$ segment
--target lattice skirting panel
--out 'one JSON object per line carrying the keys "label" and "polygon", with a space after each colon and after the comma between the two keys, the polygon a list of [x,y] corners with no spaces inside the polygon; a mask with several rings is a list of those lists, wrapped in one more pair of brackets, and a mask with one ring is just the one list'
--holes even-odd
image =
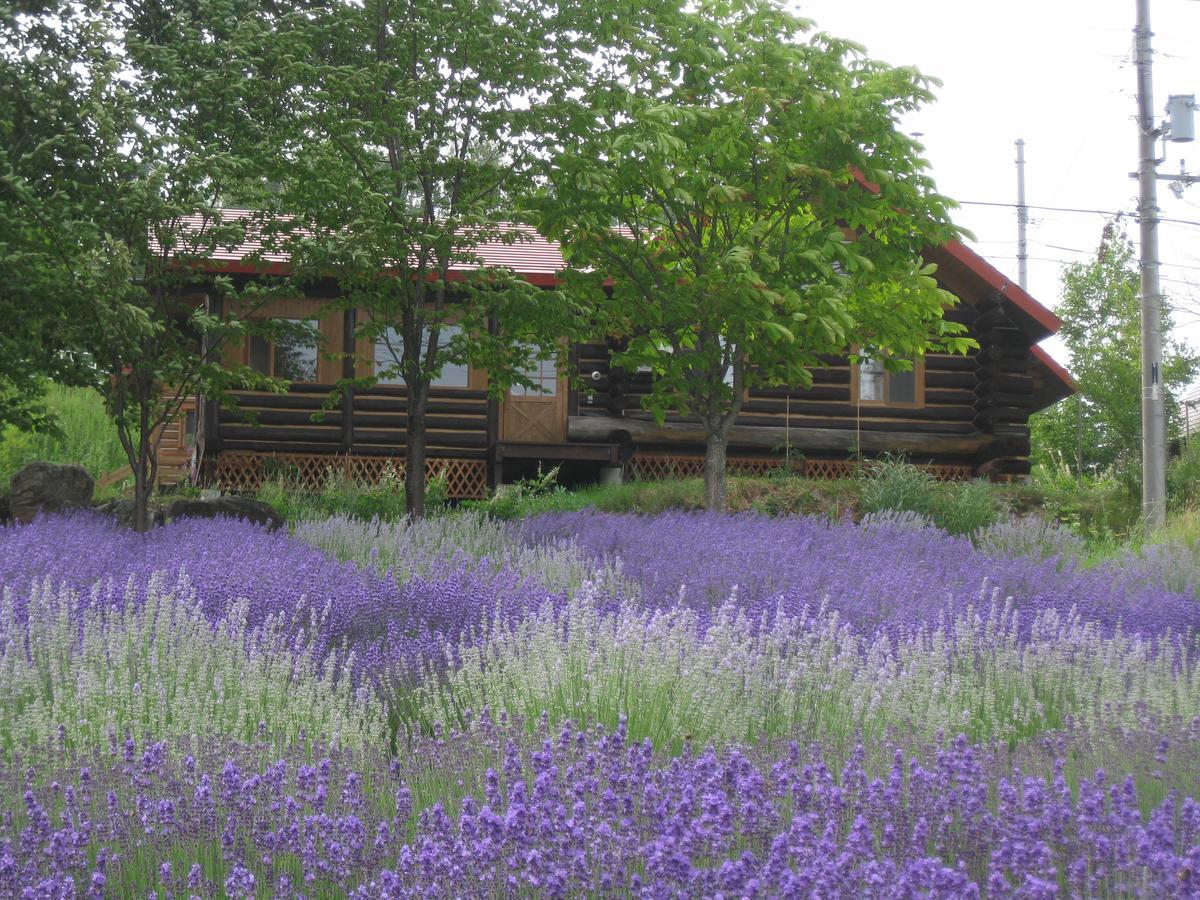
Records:
{"label": "lattice skirting panel", "polygon": [[[638,453],[633,455],[625,471],[629,479],[646,481],[673,478],[699,477],[703,474],[704,460],[702,456]],[[815,479],[834,479],[854,477],[861,471],[862,463],[850,460],[805,459],[803,463],[803,476]],[[783,466],[785,461],[778,459],[732,456],[727,458],[727,471],[732,475],[761,476]],[[968,480],[974,476],[973,467],[965,465],[922,465],[924,469],[938,479],[946,481]]]}
{"label": "lattice skirting panel", "polygon": [[[288,453],[258,453],[243,451],[226,451],[219,454],[216,461],[214,478],[220,488],[231,492],[256,491],[267,481],[279,478],[309,490],[320,490],[332,476],[364,484],[374,484],[388,471],[401,480],[405,474],[404,458]],[[447,496],[453,499],[483,499],[487,491],[487,466],[484,460],[429,458],[426,462],[426,478],[445,477],[447,484]]]}

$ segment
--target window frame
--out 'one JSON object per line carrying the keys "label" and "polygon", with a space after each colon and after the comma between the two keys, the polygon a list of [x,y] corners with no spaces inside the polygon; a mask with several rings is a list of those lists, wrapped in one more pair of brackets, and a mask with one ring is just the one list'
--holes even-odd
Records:
{"label": "window frame", "polygon": [[851,400],[854,405],[879,408],[910,409],[919,409],[925,407],[925,359],[923,354],[913,358],[913,366],[911,371],[914,377],[914,399],[910,401],[893,401],[890,396],[891,390],[891,377],[894,373],[884,367],[883,390],[883,400],[861,399],[861,362],[851,363]]}
{"label": "window frame", "polygon": [[[558,371],[557,360],[552,358],[536,360],[533,367],[523,373],[540,386],[552,386],[554,391],[535,391],[522,385],[512,384],[509,390],[510,396],[523,400],[543,400],[552,401],[557,400],[561,392],[559,383],[562,379],[562,373]],[[547,376],[545,369],[547,364],[553,366],[554,370],[553,376]],[[531,374],[534,367],[537,371],[535,375]]]}
{"label": "window frame", "polygon": [[[253,334],[247,337],[245,345],[245,364],[255,371],[272,378],[282,377],[276,372],[276,356],[277,342],[262,336]],[[273,321],[281,321],[300,322],[313,326],[317,334],[316,343],[311,345],[315,352],[313,364],[313,378],[309,380],[288,380],[293,385],[321,384],[322,344],[325,334],[321,317],[300,315],[279,315],[266,317]],[[267,365],[264,373],[253,366],[253,346],[256,339],[266,345]]]}
{"label": "window frame", "polygon": [[[376,377],[376,384],[385,387],[405,387],[406,383],[398,373],[393,375],[394,380],[378,380],[377,375],[379,370],[378,355],[379,347],[386,342],[387,331],[391,331],[395,336],[397,341],[403,343],[394,326],[389,326],[380,335],[370,342],[370,361],[372,377]],[[451,385],[439,384],[437,379],[431,380],[430,389],[461,391],[474,390],[472,385],[474,369],[469,363],[448,363],[443,366],[439,378],[445,376],[447,365],[456,368],[461,366],[465,376],[465,384]],[[442,322],[439,327],[439,350],[445,348],[457,333],[463,332],[461,326],[453,322]],[[448,329],[455,329],[455,332],[447,334]]]}

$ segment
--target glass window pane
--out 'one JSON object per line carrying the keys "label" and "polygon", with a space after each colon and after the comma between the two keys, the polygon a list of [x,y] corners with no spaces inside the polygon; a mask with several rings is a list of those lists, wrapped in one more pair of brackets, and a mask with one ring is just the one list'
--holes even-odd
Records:
{"label": "glass window pane", "polygon": [[888,399],[890,403],[905,404],[912,404],[916,402],[916,372],[910,371],[888,373]]}
{"label": "glass window pane", "polygon": [[548,398],[556,396],[558,379],[555,359],[537,361],[525,373],[541,390],[515,385],[511,388],[511,395],[519,397]]}
{"label": "glass window pane", "polygon": [[[378,337],[375,342],[373,359],[375,372],[399,366],[401,356],[403,349],[403,343],[395,329],[389,327],[386,332]],[[403,384],[403,380],[398,371],[393,371],[378,378],[379,384],[390,385]]]}
{"label": "glass window pane", "polygon": [[[434,387],[465,388],[469,386],[469,366],[462,363],[447,363],[442,366],[440,375],[431,382]],[[455,337],[461,333],[461,327],[454,325],[442,325],[439,331],[438,348],[446,348]]]}
{"label": "glass window pane", "polygon": [[881,402],[885,401],[884,390],[884,379],[885,373],[881,360],[863,359],[859,365],[859,400],[866,402]]}
{"label": "glass window pane", "polygon": [[253,335],[249,337],[248,364],[254,371],[264,375],[270,375],[270,349],[269,344],[262,336]]}
{"label": "glass window pane", "polygon": [[[274,375],[295,382],[315,382],[317,378],[318,347],[315,342],[300,336],[281,336],[275,344]],[[302,322],[315,330],[319,323],[315,320],[290,320],[297,322]]]}
{"label": "glass window pane", "polygon": [[[403,351],[403,340],[395,329],[388,327],[387,332],[376,339],[374,357],[376,371],[397,366]],[[461,363],[447,363],[442,366],[441,374],[431,382],[433,387],[465,388],[469,387],[469,365]],[[443,349],[450,344],[453,338],[461,332],[461,327],[454,325],[442,325],[439,331],[438,346]],[[378,379],[380,384],[404,384],[401,375],[397,372]],[[423,332],[423,345],[424,338],[428,331]]]}

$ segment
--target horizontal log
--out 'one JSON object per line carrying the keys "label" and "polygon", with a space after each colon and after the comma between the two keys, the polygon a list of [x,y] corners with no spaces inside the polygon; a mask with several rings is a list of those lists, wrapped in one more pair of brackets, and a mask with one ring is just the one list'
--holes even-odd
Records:
{"label": "horizontal log", "polygon": [[998,326],[985,330],[980,330],[977,334],[977,339],[983,344],[1015,349],[1028,348],[1029,344],[1029,338],[1023,331],[1014,326]]}
{"label": "horizontal log", "polygon": [[[426,433],[426,444],[436,443],[448,446],[463,447],[485,447],[489,444],[486,430],[454,431],[428,429]],[[404,429],[375,429],[355,427],[353,431],[353,443],[384,444],[391,443],[397,445],[405,445],[408,432]]]}
{"label": "horizontal log", "polygon": [[835,368],[825,367],[812,370],[813,384],[849,384],[850,380],[850,371],[848,366]]}
{"label": "horizontal log", "polygon": [[980,385],[976,392],[980,396],[989,396],[1000,392],[1030,395],[1034,392],[1034,382],[1033,377],[1021,374],[997,373],[989,375],[985,382]]}
{"label": "horizontal log", "polygon": [[1012,407],[988,407],[977,414],[974,421],[981,426],[989,429],[1000,424],[1021,424],[1028,420],[1029,410]]}
{"label": "horizontal log", "polygon": [[[317,394],[309,393],[287,393],[277,394],[257,392],[239,393],[231,395],[236,402],[236,408],[243,409],[311,410],[319,409],[329,397],[328,393]],[[222,412],[235,408],[230,405],[222,406]]]}
{"label": "horizontal log", "polygon": [[293,442],[273,440],[229,439],[222,443],[222,451],[252,451],[266,454],[277,453],[323,454],[328,453],[332,459],[336,453],[340,451],[340,445],[331,446],[327,444],[314,446],[311,442]]}
{"label": "horizontal log", "polygon": [[[223,424],[301,426],[312,424],[331,426],[341,426],[342,414],[339,409],[327,410],[311,409],[251,409],[243,407],[239,410],[221,409],[219,413],[219,423]],[[315,423],[312,416],[321,412],[324,417]],[[252,421],[247,421],[246,416],[250,416]]]}
{"label": "horizontal log", "polygon": [[[965,435],[979,431],[969,420],[954,422],[927,422],[916,420],[902,420],[871,418],[852,419],[839,417],[793,416],[787,426],[791,430],[819,429],[908,432],[935,435]],[[753,428],[774,427],[785,428],[782,418],[758,417],[739,417],[736,424]]]}
{"label": "horizontal log", "polygon": [[973,390],[978,382],[974,372],[951,372],[927,371],[925,380],[926,388],[949,389],[958,389]]}
{"label": "horizontal log", "polygon": [[930,354],[925,356],[925,365],[926,371],[941,371],[974,372],[977,367],[977,363],[974,357],[970,355],[962,355]]}
{"label": "horizontal log", "polygon": [[743,403],[743,414],[756,415],[777,415],[780,419],[784,419],[785,409],[793,416],[820,416],[853,420],[862,419],[902,419],[920,421],[940,421],[955,422],[968,421],[976,415],[974,404],[952,405],[928,405],[920,407],[909,407],[870,405],[857,406],[845,403],[793,400],[788,404],[784,401],[762,401],[750,400]]}
{"label": "horizontal log", "polygon": [[[487,424],[486,410],[476,415],[469,415],[441,413],[432,413],[425,415],[426,429],[471,430],[486,430]],[[407,429],[408,417],[403,413],[369,413],[356,411],[352,421],[355,428],[382,428]]]}
{"label": "horizontal log", "polygon": [[980,369],[996,362],[1011,362],[1015,361],[1023,364],[1027,363],[1030,357],[1028,343],[1020,347],[1012,348],[1001,346],[991,346],[983,348],[974,355]]}
{"label": "horizontal log", "polygon": [[[437,387],[431,387],[430,392],[430,399],[462,401],[487,401],[487,391],[483,390]],[[388,385],[376,384],[361,390],[355,396],[376,396],[394,398],[407,398],[407,388],[402,385]]]}
{"label": "horizontal log", "polygon": [[1016,392],[1004,392],[1000,391],[988,392],[984,391],[976,402],[976,409],[983,409],[989,406],[1006,406],[1015,407],[1027,410],[1032,406],[1033,400],[1032,394]]}
{"label": "horizontal log", "polygon": [[848,384],[844,385],[815,384],[810,388],[797,388],[789,390],[785,388],[779,388],[757,387],[750,390],[748,403],[763,401],[785,403],[790,395],[791,401],[802,400],[835,400],[848,401],[849,393]]}
{"label": "horizontal log", "polygon": [[[730,434],[730,445],[736,447],[756,447],[773,449],[785,443],[803,450],[831,450],[848,451],[856,446],[865,452],[883,452],[888,451],[939,454],[965,454],[978,451],[992,440],[991,436],[980,434],[954,435],[934,435],[904,431],[879,432],[864,430],[860,433],[852,429],[761,427],[748,427],[735,425]],[[584,441],[609,441],[621,431],[627,432],[634,442],[677,446],[682,445],[703,446],[705,439],[703,428],[695,423],[669,422],[659,425],[652,421],[625,418],[592,416],[571,416],[568,420],[568,439]]]}
{"label": "horizontal log", "polygon": [[[431,443],[426,445],[426,456],[432,458],[483,459],[488,459],[488,453],[486,449],[451,446]],[[351,451],[354,455],[373,456],[387,456],[394,457],[403,462],[405,446],[386,443],[377,444],[365,443],[352,445]]]}
{"label": "horizontal log", "polygon": [[[473,399],[458,401],[441,398],[430,398],[426,407],[427,414],[486,415],[488,402]],[[356,415],[361,412],[388,413],[407,413],[407,404],[404,398],[399,399],[355,394],[353,406]]]}
{"label": "horizontal log", "polygon": [[926,404],[972,405],[976,398],[974,392],[965,388],[959,389],[931,389],[927,388],[925,392]]}
{"label": "horizontal log", "polygon": [[263,441],[328,443],[338,443],[341,439],[341,426],[320,426],[311,424],[303,426],[289,426],[267,425],[257,426],[231,423],[220,425],[219,434],[222,441],[248,440]]}

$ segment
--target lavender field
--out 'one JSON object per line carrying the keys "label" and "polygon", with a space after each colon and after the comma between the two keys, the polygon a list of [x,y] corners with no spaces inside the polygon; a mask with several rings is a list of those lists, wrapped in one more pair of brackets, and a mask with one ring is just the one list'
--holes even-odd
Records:
{"label": "lavender field", "polygon": [[578,512],[503,524],[465,513],[417,523],[301,522],[290,536],[231,521],[182,521],[139,536],[96,516],[50,517],[0,530],[0,897],[569,897],[1021,897],[1088,896],[1200,897],[1200,613],[1193,548],[1166,547],[1085,569],[1070,534],[1032,522],[1000,524],[971,543],[904,515],[852,522],[680,513],[644,517]]}

